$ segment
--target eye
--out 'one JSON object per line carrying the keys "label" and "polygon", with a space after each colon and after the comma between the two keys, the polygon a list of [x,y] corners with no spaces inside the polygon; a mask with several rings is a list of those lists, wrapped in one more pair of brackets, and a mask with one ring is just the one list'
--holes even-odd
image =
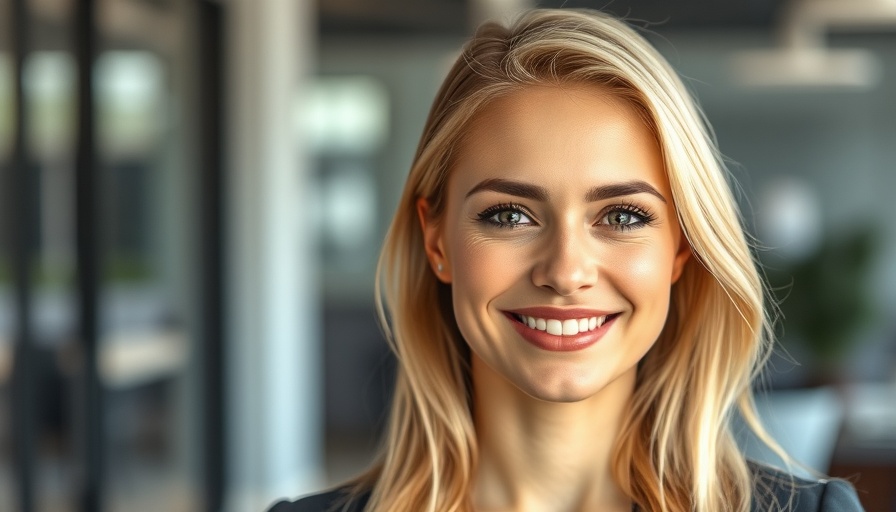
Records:
{"label": "eye", "polygon": [[613,229],[620,230],[636,229],[651,224],[656,218],[647,211],[634,205],[628,204],[626,205],[619,205],[611,207],[598,223],[609,226]]}
{"label": "eye", "polygon": [[485,210],[478,215],[479,220],[498,227],[507,227],[512,228],[520,226],[534,224],[528,213],[518,206],[510,204],[511,205],[496,205]]}
{"label": "eye", "polygon": [[529,219],[521,212],[512,210],[505,210],[494,215],[490,218],[495,222],[504,225],[515,225],[528,223]]}
{"label": "eye", "polygon": [[642,222],[639,216],[630,212],[624,211],[614,211],[607,215],[607,224],[611,225],[626,226]]}

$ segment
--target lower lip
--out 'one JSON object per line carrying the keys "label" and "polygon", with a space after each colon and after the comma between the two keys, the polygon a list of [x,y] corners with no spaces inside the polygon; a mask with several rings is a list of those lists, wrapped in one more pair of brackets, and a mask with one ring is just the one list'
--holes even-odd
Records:
{"label": "lower lip", "polygon": [[562,336],[550,334],[545,331],[531,328],[520,322],[511,313],[505,313],[515,329],[525,340],[539,348],[544,350],[558,352],[566,352],[582,350],[598,342],[612,326],[618,316],[614,316],[600,327],[574,335]]}

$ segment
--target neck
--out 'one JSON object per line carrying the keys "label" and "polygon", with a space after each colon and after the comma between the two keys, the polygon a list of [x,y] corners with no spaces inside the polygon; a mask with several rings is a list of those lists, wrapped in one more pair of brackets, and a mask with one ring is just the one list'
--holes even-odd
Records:
{"label": "neck", "polygon": [[570,403],[547,402],[528,396],[473,355],[474,417],[479,445],[479,461],[475,478],[474,501],[477,510],[510,510],[517,511],[540,510],[574,511],[585,510],[631,511],[631,501],[616,485],[611,469],[611,455],[634,388],[635,370],[623,375],[586,400]]}

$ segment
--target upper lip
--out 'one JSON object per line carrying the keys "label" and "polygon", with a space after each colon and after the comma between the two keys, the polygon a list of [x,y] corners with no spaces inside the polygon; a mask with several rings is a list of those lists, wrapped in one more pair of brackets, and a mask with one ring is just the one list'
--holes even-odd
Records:
{"label": "upper lip", "polygon": [[531,307],[506,310],[509,313],[538,318],[564,320],[606,316],[616,313],[611,311],[606,311],[584,308],[572,308],[568,309],[546,306]]}

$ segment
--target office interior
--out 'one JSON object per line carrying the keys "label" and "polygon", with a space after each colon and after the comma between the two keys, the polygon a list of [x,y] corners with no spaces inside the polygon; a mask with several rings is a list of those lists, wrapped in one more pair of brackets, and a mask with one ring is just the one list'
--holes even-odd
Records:
{"label": "office interior", "polygon": [[[685,79],[715,131],[761,263],[780,303],[779,348],[757,386],[763,419],[782,444],[810,468],[853,481],[868,512],[896,510],[896,144],[896,4],[891,0],[733,0],[728,2],[467,0],[0,0],[0,511],[261,511],[278,497],[296,497],[357,475],[375,457],[395,367],[374,312],[374,271],[378,252],[436,89],[463,41],[480,21],[531,7],[600,8],[625,17],[644,32]],[[743,434],[744,451],[763,460],[772,456]]]}

